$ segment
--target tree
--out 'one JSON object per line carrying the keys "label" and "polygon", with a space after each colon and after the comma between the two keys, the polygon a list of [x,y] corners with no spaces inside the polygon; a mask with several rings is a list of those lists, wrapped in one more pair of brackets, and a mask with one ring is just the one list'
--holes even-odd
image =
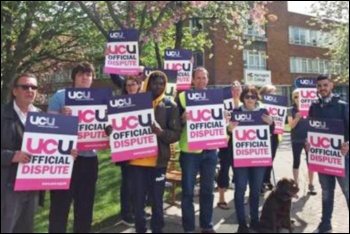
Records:
{"label": "tree", "polygon": [[[18,73],[31,72],[41,75],[45,72],[53,71],[64,64],[87,58],[91,54],[85,53],[89,41],[94,38],[98,38],[97,30],[94,29],[76,4],[70,1],[1,1],[1,103],[6,102],[11,92],[7,87]],[[90,46],[88,51],[94,51]]]}
{"label": "tree", "polygon": [[329,72],[331,74],[337,74],[338,76],[337,81],[342,82],[349,82],[349,2],[345,1],[320,1],[313,5],[313,12],[316,16],[316,21],[321,24],[324,30],[329,32],[330,38],[330,43],[325,46],[329,49],[329,53],[331,57],[333,66],[331,68]]}
{"label": "tree", "polygon": [[[107,40],[107,31],[128,28],[135,28],[139,30],[140,34],[139,38],[141,58],[142,64],[161,66],[162,51],[166,48],[184,48],[194,50],[199,49],[204,50],[204,46],[209,47],[212,45],[208,31],[214,31],[218,30],[218,24],[222,27],[225,35],[224,40],[228,42],[234,40],[238,43],[243,44],[242,35],[244,28],[263,24],[267,21],[265,17],[267,12],[266,5],[269,2],[257,1],[107,1],[103,2],[99,1],[78,1],[78,3],[96,27]],[[185,23],[194,18],[207,20],[210,22],[205,30],[198,30],[194,34]]]}

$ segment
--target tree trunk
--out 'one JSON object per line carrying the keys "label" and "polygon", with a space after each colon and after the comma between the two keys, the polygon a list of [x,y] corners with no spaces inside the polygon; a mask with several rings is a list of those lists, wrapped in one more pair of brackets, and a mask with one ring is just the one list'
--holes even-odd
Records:
{"label": "tree trunk", "polygon": [[16,69],[14,68],[12,69],[7,70],[9,71],[4,71],[1,78],[2,83],[1,92],[1,104],[7,103],[9,101],[12,94],[11,84],[16,74]]}
{"label": "tree trunk", "polygon": [[159,43],[158,42],[154,42],[155,47],[155,51],[158,67],[158,69],[162,69],[162,60],[159,47]]}
{"label": "tree trunk", "polygon": [[175,24],[176,28],[175,41],[175,49],[181,49],[182,45],[183,33],[183,21],[181,20],[179,21]]}

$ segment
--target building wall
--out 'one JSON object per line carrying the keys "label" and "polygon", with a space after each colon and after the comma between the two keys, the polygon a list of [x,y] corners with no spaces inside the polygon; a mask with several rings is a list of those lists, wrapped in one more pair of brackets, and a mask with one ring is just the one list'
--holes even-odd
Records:
{"label": "building wall", "polygon": [[[307,23],[310,19],[309,16],[288,12],[288,8],[287,1],[275,1],[268,5],[269,14],[274,14],[278,17],[277,21],[268,23],[266,27],[266,53],[268,57],[267,62],[267,70],[271,70],[272,83],[276,85],[292,85],[295,78],[300,76],[307,77],[313,77],[318,74],[299,74],[290,72],[290,57],[312,58],[329,59],[326,55],[327,50],[317,47],[293,45],[289,43],[289,26],[297,26],[303,28],[319,30],[318,26],[311,26]],[[215,81],[211,81],[211,84],[223,85],[231,83],[235,79],[241,80],[244,79],[244,71],[243,50],[233,49],[233,44],[226,44],[220,35],[220,29],[212,38],[214,45],[211,51],[205,52],[205,65],[209,71],[212,79],[215,78]],[[213,58],[209,59],[208,57],[210,53],[213,53]],[[227,65],[229,61],[232,61],[232,66]],[[229,58],[233,54],[233,59]]]}

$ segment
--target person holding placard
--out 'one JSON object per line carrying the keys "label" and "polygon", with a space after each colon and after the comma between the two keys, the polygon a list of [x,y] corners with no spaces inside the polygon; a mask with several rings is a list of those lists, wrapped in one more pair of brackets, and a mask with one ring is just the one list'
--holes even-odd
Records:
{"label": "person holding placard", "polygon": [[132,187],[135,211],[135,225],[136,233],[147,233],[145,208],[146,204],[147,196],[150,196],[152,209],[151,228],[153,233],[162,233],[164,225],[163,198],[165,187],[165,176],[170,155],[170,145],[180,139],[181,129],[180,117],[176,103],[165,96],[165,89],[167,82],[167,76],[162,72],[158,71],[154,71],[146,78],[143,91],[147,92],[151,92],[153,99],[153,106],[155,114],[155,120],[151,127],[153,133],[157,136],[158,150],[158,154],[151,157],[129,160],[130,170],[130,175],[133,186]]}
{"label": "person holding placard", "polygon": [[29,163],[31,160],[31,155],[21,151],[25,124],[27,119],[28,112],[39,112],[40,110],[33,105],[37,94],[38,85],[36,77],[32,74],[22,74],[15,77],[12,87],[12,100],[7,104],[1,107],[1,233],[33,233],[34,219],[34,213],[37,206],[38,191],[22,191],[18,192],[14,191],[14,185],[16,178],[18,163]]}
{"label": "person holding placard", "polygon": [[[308,158],[308,152],[306,151],[305,144],[307,136],[308,123],[306,119],[302,117],[299,111],[298,104],[299,106],[299,90],[297,89],[293,91],[292,98],[294,103],[290,115],[288,118],[288,122],[291,129],[291,139],[293,155],[293,174],[294,180],[298,185],[299,179],[299,168],[301,160],[301,155],[303,148]],[[317,194],[315,190],[314,183],[313,185],[314,172],[309,171],[309,182],[308,189],[310,195],[315,195]]]}
{"label": "person holding placard", "polygon": [[[344,137],[346,142],[342,143],[341,152],[345,159],[345,177],[338,177],[319,173],[319,179],[322,190],[322,217],[321,222],[318,227],[313,233],[328,233],[332,231],[331,221],[334,205],[334,196],[336,181],[337,181],[344,194],[349,208],[349,106],[332,92],[334,85],[328,76],[324,75],[319,75],[317,78],[317,90],[319,97],[318,101],[312,104],[309,113],[309,118],[330,119],[339,120],[343,121],[345,128],[345,133]],[[310,144],[306,143],[307,150],[310,148]]]}
{"label": "person holding placard", "polygon": [[[74,200],[74,218],[73,233],[90,233],[93,216],[93,209],[95,194],[95,190],[98,174],[98,161],[96,151],[79,151],[78,156],[74,164],[71,185],[69,190],[54,190],[50,191],[50,197],[51,201],[49,219],[49,233],[66,233],[67,224],[69,212],[72,200]],[[92,64],[86,62],[77,64],[73,69],[71,76],[74,88],[90,88],[95,77],[95,69]],[[56,94],[49,100],[48,112],[53,114],[72,115],[72,110],[66,106],[65,99],[65,89],[56,92]]]}
{"label": "person holding placard", "polygon": [[[266,166],[256,166],[254,167],[235,167],[234,170],[235,171],[234,180],[235,187],[234,200],[238,222],[239,224],[238,233],[249,233],[249,229],[247,225],[245,212],[244,197],[247,185],[249,182],[250,192],[249,196],[250,218],[250,229],[257,231],[259,230],[259,206],[260,192],[263,184],[264,176],[266,170]],[[259,95],[257,89],[253,86],[246,86],[243,90],[240,99],[243,104],[240,108],[236,109],[232,114],[241,112],[258,111],[263,113],[261,117],[262,121],[270,126],[270,132],[274,132],[274,122],[269,115],[267,110],[261,107],[259,100]],[[230,131],[231,130],[240,124],[237,122],[231,122],[228,127]]]}

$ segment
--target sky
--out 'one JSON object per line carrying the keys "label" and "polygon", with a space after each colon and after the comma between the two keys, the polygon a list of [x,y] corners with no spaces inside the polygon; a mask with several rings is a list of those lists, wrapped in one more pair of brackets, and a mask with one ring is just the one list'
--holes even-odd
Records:
{"label": "sky", "polygon": [[316,1],[288,1],[288,7],[289,11],[294,12],[305,14],[310,14],[311,9],[311,5]]}

